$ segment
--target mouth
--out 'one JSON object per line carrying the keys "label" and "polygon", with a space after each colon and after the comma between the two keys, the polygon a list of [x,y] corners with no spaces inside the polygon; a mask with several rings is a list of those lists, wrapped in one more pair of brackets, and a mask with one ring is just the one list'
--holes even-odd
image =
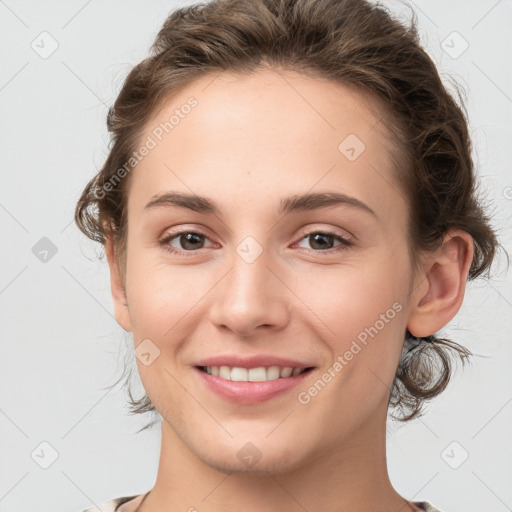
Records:
{"label": "mouth", "polygon": [[284,367],[276,366],[248,368],[223,366],[196,366],[195,369],[206,389],[225,400],[239,404],[256,404],[268,401],[291,390],[301,384],[315,371],[317,367]]}

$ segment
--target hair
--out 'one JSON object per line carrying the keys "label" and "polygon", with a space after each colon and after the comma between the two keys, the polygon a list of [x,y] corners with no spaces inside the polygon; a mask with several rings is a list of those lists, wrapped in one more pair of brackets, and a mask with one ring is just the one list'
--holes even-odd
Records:
{"label": "hair", "polygon": [[[166,19],[151,48],[150,56],[131,69],[113,106],[107,114],[107,126],[111,136],[111,147],[103,167],[86,186],[76,206],[75,221],[84,235],[105,245],[107,238],[113,240],[117,262],[123,270],[127,235],[126,208],[130,174],[119,180],[121,168],[130,171],[136,166],[130,158],[140,142],[145,125],[162,104],[199,77],[220,72],[251,73],[266,65],[316,76],[359,91],[378,100],[384,116],[391,116],[387,128],[397,162],[397,178],[409,206],[408,237],[412,267],[416,268],[421,253],[436,250],[449,230],[462,229],[473,238],[474,254],[468,274],[470,280],[488,273],[499,243],[478,196],[465,108],[460,89],[456,87],[459,105],[444,86],[434,63],[420,44],[414,11],[408,25],[400,21],[383,6],[364,0],[214,0],[174,10]],[[444,391],[450,379],[454,354],[464,363],[472,353],[466,348],[448,339],[431,336],[417,339],[406,330],[403,350],[388,401],[400,415],[394,417],[404,422],[422,414],[422,403]],[[156,411],[148,396],[135,401],[130,391],[131,413]]]}

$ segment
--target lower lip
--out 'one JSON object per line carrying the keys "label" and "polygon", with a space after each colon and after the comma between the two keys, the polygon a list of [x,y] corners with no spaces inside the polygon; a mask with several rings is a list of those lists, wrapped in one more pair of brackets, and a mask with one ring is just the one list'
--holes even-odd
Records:
{"label": "lower lip", "polygon": [[196,367],[195,369],[199,374],[201,378],[208,388],[223,398],[236,403],[243,404],[254,404],[264,402],[294,388],[300,384],[315,370],[311,369],[298,375],[268,381],[250,382],[240,382],[227,380],[207,373]]}

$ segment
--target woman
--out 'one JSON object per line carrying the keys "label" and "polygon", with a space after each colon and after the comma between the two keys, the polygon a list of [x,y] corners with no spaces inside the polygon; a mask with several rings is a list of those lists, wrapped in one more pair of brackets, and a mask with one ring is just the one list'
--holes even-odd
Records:
{"label": "woman", "polygon": [[113,499],[103,504],[102,511],[153,512],[164,510],[219,511],[371,510],[375,511],[440,510],[430,503],[409,501],[392,488],[386,464],[386,421],[389,407],[403,422],[420,415],[424,401],[438,395],[448,385],[452,353],[464,361],[471,352],[458,344],[434,336],[458,313],[467,281],[489,270],[498,243],[477,197],[467,126],[463,111],[446,91],[430,58],[420,46],[414,26],[405,27],[383,9],[363,0],[219,0],[171,13],[158,34],[150,57],[132,69],[107,119],[114,142],[102,170],[88,183],[76,208],[76,222],[83,232],[106,247],[116,319],[123,329],[132,333],[139,374],[147,395],[134,403],[134,412],[157,411],[162,418],[162,444],[156,484],[146,494]]}

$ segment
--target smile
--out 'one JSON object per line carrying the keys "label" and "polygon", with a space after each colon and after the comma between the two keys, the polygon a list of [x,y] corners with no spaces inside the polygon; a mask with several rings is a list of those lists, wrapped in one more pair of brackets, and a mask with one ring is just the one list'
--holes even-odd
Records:
{"label": "smile", "polygon": [[274,366],[249,368],[222,366],[195,366],[196,371],[206,389],[225,400],[239,404],[249,405],[265,402],[292,390],[303,383],[317,367],[299,368]]}

